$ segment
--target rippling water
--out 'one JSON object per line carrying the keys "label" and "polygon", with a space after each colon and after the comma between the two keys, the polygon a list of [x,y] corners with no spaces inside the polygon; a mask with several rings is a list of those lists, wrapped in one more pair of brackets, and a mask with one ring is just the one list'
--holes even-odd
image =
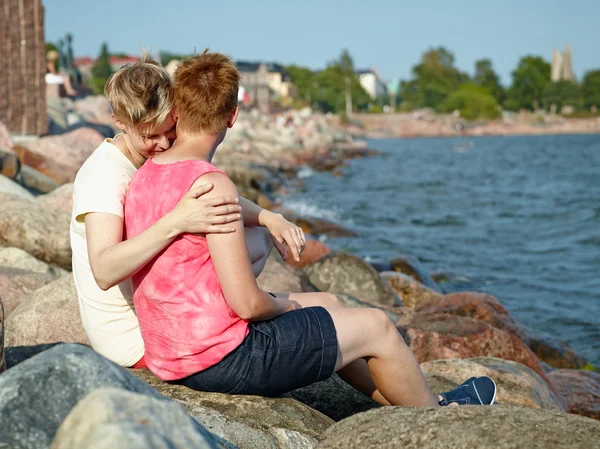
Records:
{"label": "rippling water", "polygon": [[305,190],[285,200],[286,207],[332,219],[358,232],[358,238],[332,238],[327,241],[328,246],[353,252],[360,255],[388,258],[401,253],[417,257],[430,272],[453,272],[466,280],[442,285],[446,291],[473,290],[486,291],[497,297],[521,323],[566,341],[595,364],[600,366],[600,135],[588,136],[501,137],[373,140],[368,145],[383,152],[382,156],[352,162],[344,171],[345,177],[307,173]]}

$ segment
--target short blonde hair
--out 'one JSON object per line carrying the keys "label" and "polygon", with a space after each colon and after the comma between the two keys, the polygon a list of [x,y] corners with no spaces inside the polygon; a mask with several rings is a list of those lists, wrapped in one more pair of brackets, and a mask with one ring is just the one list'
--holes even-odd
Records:
{"label": "short blonde hair", "polygon": [[202,54],[190,58],[182,62],[175,72],[175,88],[174,101],[179,113],[178,127],[181,131],[193,134],[204,132],[212,134],[219,134],[227,125],[227,121],[237,106],[240,75],[235,65],[231,59],[223,54],[209,52],[207,48]]}
{"label": "short blonde hair", "polygon": [[148,52],[144,51],[140,60],[132,64],[127,64],[111,75],[106,83],[104,91],[109,101],[114,115],[127,127],[142,135],[150,129],[163,123],[171,112],[173,105],[173,83],[168,73],[159,63],[152,59]]}

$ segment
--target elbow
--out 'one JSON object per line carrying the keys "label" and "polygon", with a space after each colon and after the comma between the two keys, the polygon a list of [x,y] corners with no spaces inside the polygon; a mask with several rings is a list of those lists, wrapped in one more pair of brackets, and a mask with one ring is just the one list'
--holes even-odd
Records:
{"label": "elbow", "polygon": [[95,279],[97,284],[101,290],[106,291],[112,287],[112,285],[104,280],[95,276],[94,277]]}
{"label": "elbow", "polygon": [[92,267],[92,273],[95,281],[98,286],[101,290],[106,291],[111,288],[114,284],[113,284],[104,276]]}
{"label": "elbow", "polygon": [[264,314],[264,306],[263,301],[260,300],[263,298],[252,298],[255,300],[250,300],[249,302],[247,298],[245,299],[243,307],[238,307],[239,310],[234,310],[242,320],[247,321],[254,321],[260,319]]}

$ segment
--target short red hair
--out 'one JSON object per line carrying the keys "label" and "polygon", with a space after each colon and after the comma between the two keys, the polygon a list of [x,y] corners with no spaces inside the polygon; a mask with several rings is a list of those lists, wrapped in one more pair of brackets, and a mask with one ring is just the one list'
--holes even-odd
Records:
{"label": "short red hair", "polygon": [[238,70],[232,60],[223,54],[209,52],[207,48],[203,53],[186,60],[176,69],[174,87],[174,104],[178,109],[179,114],[178,127],[181,131],[192,134],[206,133],[217,134],[227,126],[227,121],[237,106],[240,77]]}

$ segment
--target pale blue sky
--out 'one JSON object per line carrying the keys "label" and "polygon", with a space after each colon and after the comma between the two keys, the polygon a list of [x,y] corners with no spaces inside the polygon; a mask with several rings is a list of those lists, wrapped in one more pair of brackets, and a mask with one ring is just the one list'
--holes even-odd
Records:
{"label": "pale blue sky", "polygon": [[139,54],[142,45],[155,51],[160,49],[183,53],[205,48],[226,53],[237,59],[273,61],[322,68],[329,61],[337,57],[343,48],[348,48],[358,68],[374,67],[386,79],[409,77],[411,68],[419,59],[422,52],[433,46],[443,45],[453,51],[459,68],[472,74],[475,60],[489,56],[505,84],[511,81],[510,74],[521,56],[528,54],[540,55],[550,60],[553,45],[560,48],[569,43],[573,51],[573,66],[576,75],[580,80],[586,70],[600,68],[599,22],[600,18],[600,0],[411,0],[306,0],[302,1],[248,0],[174,0],[42,0],[46,11],[45,40],[55,41],[70,31],[74,36],[74,48],[76,56],[97,55],[102,41],[108,42],[110,50]]}

